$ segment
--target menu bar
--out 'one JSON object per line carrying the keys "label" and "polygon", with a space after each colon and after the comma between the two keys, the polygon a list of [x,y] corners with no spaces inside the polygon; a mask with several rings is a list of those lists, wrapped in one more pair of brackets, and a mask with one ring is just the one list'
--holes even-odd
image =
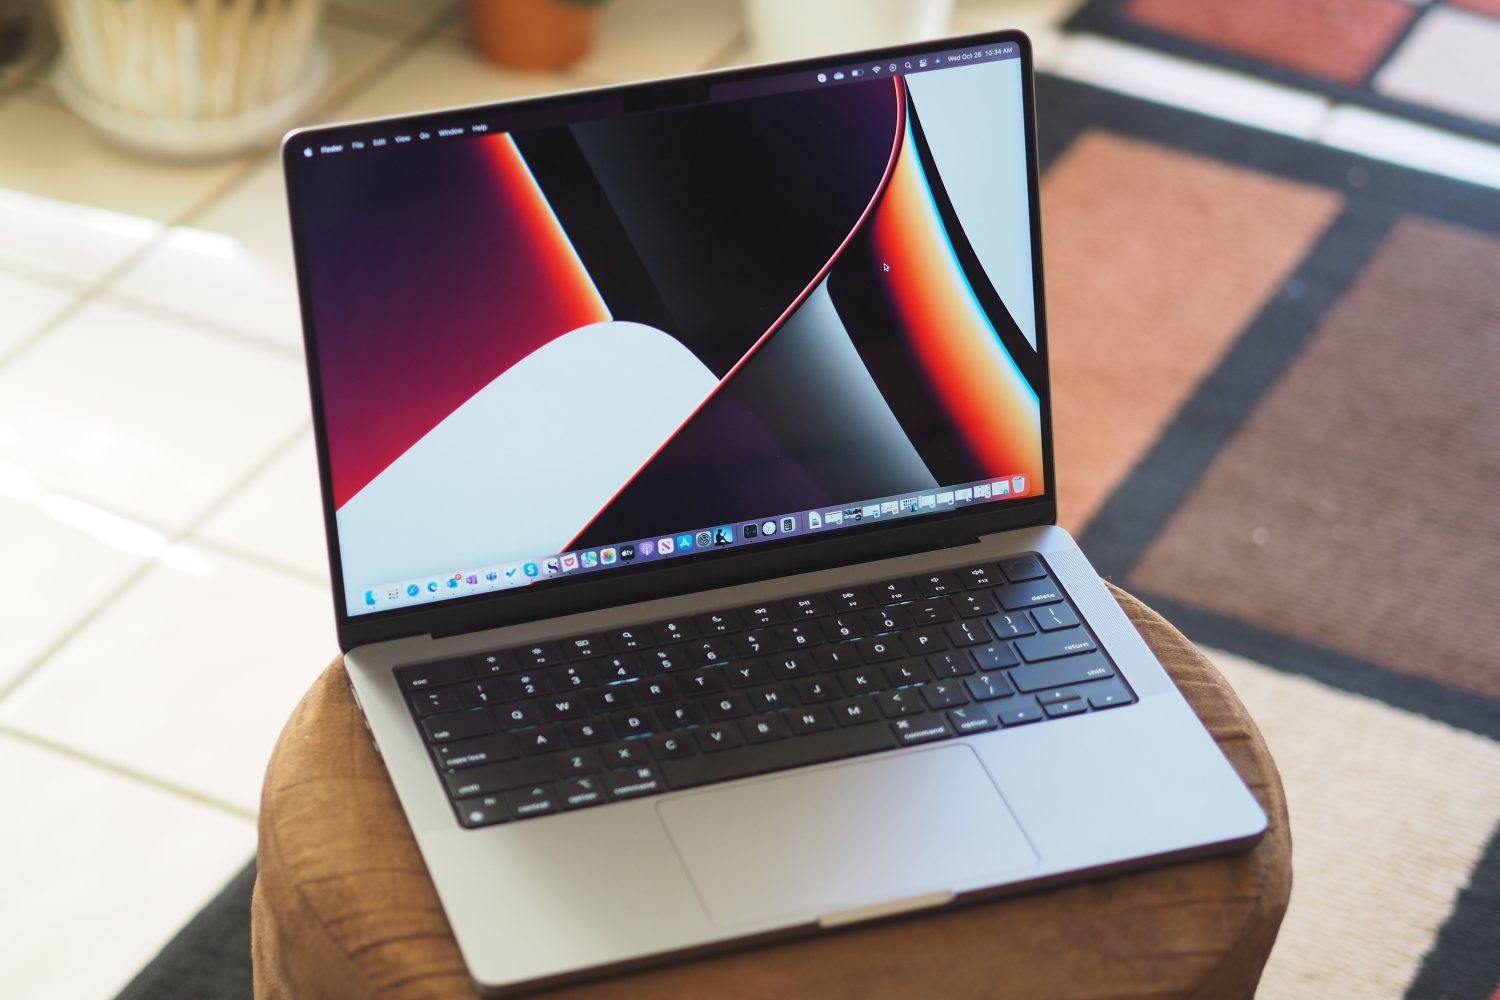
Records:
{"label": "menu bar", "polygon": [[[877,79],[931,72],[961,65],[1021,58],[1020,44],[1016,42],[997,42],[985,45],[945,49],[866,62],[838,64],[807,70],[712,83],[710,92],[713,99],[733,99],[826,86],[868,82]],[[508,111],[503,120],[479,118],[444,126],[391,123],[380,132],[356,138],[308,138],[301,147],[302,158],[341,157],[441,141],[479,137],[491,133],[552,123],[548,111]],[[572,117],[582,113],[585,117],[620,113],[624,109],[618,100],[610,98],[573,110]]]}

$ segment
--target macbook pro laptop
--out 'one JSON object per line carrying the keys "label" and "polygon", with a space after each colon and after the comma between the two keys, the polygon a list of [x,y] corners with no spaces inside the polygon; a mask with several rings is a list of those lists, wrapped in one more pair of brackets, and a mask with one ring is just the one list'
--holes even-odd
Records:
{"label": "macbook pro laptop", "polygon": [[294,132],[284,149],[340,642],[350,680],[475,981],[500,995],[1254,843],[1267,820],[1057,518],[1047,359],[1030,52],[1024,35],[1009,32]]}

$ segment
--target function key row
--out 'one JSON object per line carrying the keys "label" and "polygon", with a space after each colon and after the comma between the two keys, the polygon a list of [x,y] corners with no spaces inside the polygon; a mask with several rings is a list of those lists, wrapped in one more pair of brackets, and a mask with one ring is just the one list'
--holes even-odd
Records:
{"label": "function key row", "polygon": [[[933,598],[951,598],[956,613],[962,617],[990,614],[1001,608],[1012,611],[1063,600],[1036,556],[1028,555],[999,562],[838,590],[616,630],[483,653],[476,656],[411,666],[397,671],[404,688],[414,691],[521,671],[559,666],[661,647],[750,633],[755,639],[736,651],[742,656],[766,652],[764,630],[837,615],[838,629],[822,629],[828,641],[854,638],[847,625],[849,612],[866,612],[863,635],[951,619],[947,603],[932,605]],[[809,644],[804,640],[789,644],[798,647]]]}

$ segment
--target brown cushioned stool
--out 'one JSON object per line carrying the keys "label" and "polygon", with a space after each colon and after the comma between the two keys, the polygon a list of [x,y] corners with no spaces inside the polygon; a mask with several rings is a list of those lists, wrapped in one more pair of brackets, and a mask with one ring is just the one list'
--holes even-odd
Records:
{"label": "brown cushioned stool", "polygon": [[[1131,596],[1116,589],[1116,597],[1271,818],[1269,832],[1248,852],[1132,874],[644,971],[549,993],[548,997],[816,997],[929,996],[1065,998],[1196,997],[1226,1000],[1252,996],[1287,905],[1291,881],[1291,847],[1284,795],[1276,767],[1257,729],[1218,670],[1170,624]],[[263,792],[252,924],[256,998],[291,998],[470,998],[476,995],[401,810],[349,692],[341,661],[334,661],[298,706],[272,755]]]}

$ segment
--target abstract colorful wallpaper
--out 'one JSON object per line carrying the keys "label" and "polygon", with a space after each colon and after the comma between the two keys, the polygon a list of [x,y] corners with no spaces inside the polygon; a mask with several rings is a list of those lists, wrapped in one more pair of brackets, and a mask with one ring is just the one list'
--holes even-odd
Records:
{"label": "abstract colorful wallpaper", "polygon": [[[421,145],[307,164],[298,180],[304,249],[346,581],[350,590],[408,576],[1015,473],[1042,484],[1042,367],[1036,344],[1019,64],[1012,61]],[[987,143],[984,163],[962,138],[972,122],[992,131]],[[1015,105],[997,120],[992,107]]]}

